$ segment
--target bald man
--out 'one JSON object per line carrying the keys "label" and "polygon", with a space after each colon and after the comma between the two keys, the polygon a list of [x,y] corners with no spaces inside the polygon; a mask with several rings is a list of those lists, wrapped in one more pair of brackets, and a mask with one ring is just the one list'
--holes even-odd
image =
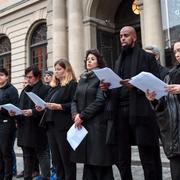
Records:
{"label": "bald man", "polygon": [[[159,130],[156,121],[155,113],[151,107],[150,104],[146,98],[144,93],[130,84],[129,81],[132,77],[138,74],[143,71],[150,72],[159,77],[159,72],[157,64],[155,58],[153,56],[137,46],[136,43],[137,38],[135,29],[130,26],[124,26],[120,31],[121,53],[116,63],[114,71],[124,80],[121,81],[122,87],[111,90],[107,90],[108,84],[103,82],[100,84],[101,90],[108,91],[109,99],[109,103],[107,109],[108,120],[112,122],[113,119],[115,131],[117,136],[116,141],[118,149],[118,155],[116,164],[120,172],[122,180],[132,180],[131,165],[131,145],[138,145],[139,153],[144,172],[145,180],[162,180],[162,169],[160,155],[158,135],[159,137]],[[112,138],[107,136],[108,142],[111,142]],[[107,132],[113,131],[113,128]]]}

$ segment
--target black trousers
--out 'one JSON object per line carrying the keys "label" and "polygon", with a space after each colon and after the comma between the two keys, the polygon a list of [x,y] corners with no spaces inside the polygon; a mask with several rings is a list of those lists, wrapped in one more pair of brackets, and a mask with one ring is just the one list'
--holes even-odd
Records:
{"label": "black trousers", "polygon": [[6,122],[0,122],[0,180],[11,180],[13,176],[13,158],[12,154],[13,146],[13,138],[15,129],[15,125],[13,123],[4,121]]}
{"label": "black trousers", "polygon": [[172,180],[179,180],[180,178],[180,156],[176,156],[171,158],[170,159],[170,167]]}
{"label": "black trousers", "polygon": [[39,161],[36,155],[35,154],[34,159],[33,172],[39,172],[40,171],[39,168]]}
{"label": "black trousers", "polygon": [[56,170],[56,173],[57,179],[62,180],[76,180],[76,164],[70,161],[70,154],[71,148],[66,139],[67,131],[60,131],[55,128],[53,124],[49,124],[47,134],[50,147],[51,151],[53,164]]}
{"label": "black trousers", "polygon": [[42,176],[44,180],[47,179],[49,179],[50,175],[50,154],[48,146],[46,147],[40,148],[22,147],[23,154],[24,168],[24,179],[27,180],[32,180],[32,173],[34,169],[35,161],[35,155],[38,159]]}
{"label": "black trousers", "polygon": [[89,165],[85,164],[84,166],[83,173],[83,180],[114,180],[112,168],[112,166],[101,166]]}
{"label": "black trousers", "polygon": [[[118,115],[119,117],[117,122],[117,126],[118,146],[118,159],[117,164],[116,164],[120,172],[122,180],[132,180],[131,163],[131,145],[136,142],[135,131],[136,126],[131,126],[129,123],[129,107],[127,106],[121,106],[119,109]],[[139,154],[142,166],[143,167],[145,180],[162,180],[162,166],[160,156],[160,149],[159,145],[148,146],[138,145]]]}

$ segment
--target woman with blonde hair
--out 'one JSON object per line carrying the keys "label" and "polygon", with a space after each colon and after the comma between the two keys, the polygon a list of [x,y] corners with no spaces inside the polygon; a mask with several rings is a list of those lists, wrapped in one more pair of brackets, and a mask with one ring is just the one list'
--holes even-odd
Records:
{"label": "woman with blonde hair", "polygon": [[[54,63],[54,73],[53,78],[50,84],[51,88],[47,96],[46,101],[46,105],[45,114],[43,120],[47,128],[47,133],[52,156],[53,165],[56,169],[57,179],[68,180],[76,180],[76,164],[71,162],[69,158],[70,156],[70,147],[66,139],[66,135],[68,130],[71,126],[73,122],[71,118],[71,102],[75,92],[77,83],[73,70],[69,62],[64,59],[60,59]],[[40,107],[35,108],[40,111],[43,109]]]}

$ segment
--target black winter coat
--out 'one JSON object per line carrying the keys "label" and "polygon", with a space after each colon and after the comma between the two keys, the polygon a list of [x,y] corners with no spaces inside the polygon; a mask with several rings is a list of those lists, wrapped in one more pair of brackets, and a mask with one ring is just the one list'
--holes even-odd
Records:
{"label": "black winter coat", "polygon": [[75,95],[74,99],[72,103],[72,112],[73,118],[78,112],[83,121],[82,125],[87,129],[88,133],[84,140],[81,143],[72,156],[72,161],[82,163],[93,165],[105,166],[113,164],[113,160],[112,155],[113,155],[112,148],[108,145],[106,145],[106,139],[107,123],[104,117],[105,98],[102,92],[99,87],[99,81],[93,72],[81,77]]}
{"label": "black winter coat", "polygon": [[[171,158],[175,156],[180,156],[180,96],[179,94],[175,95],[171,94],[169,94],[166,96],[161,98],[156,108],[158,118],[158,122],[160,129],[161,134],[161,138],[164,150],[165,153],[168,158]],[[168,75],[165,78],[165,82],[169,84],[180,84],[180,65],[178,65],[170,71]]]}
{"label": "black winter coat", "polygon": [[[4,87],[0,88],[0,105],[6,104],[8,103],[15,104],[13,105],[18,106],[19,97],[17,89],[11,84],[9,83],[7,83]],[[14,124],[15,127],[15,117],[13,117],[9,116],[9,115],[8,111],[2,108],[0,112],[0,122],[4,121],[2,120],[7,120],[10,124]]]}
{"label": "black winter coat", "polygon": [[[135,128],[136,135],[135,136],[135,142],[133,142],[133,144],[150,146],[154,145],[158,145],[158,141],[159,131],[158,126],[156,120],[155,112],[151,107],[150,103],[145,96],[145,93],[138,89],[134,87],[129,92],[129,124]],[[152,73],[153,74],[158,77],[159,77],[159,71],[157,63],[154,57],[140,48],[136,46],[133,48],[132,55],[132,62],[130,72],[131,77],[132,77],[138,74],[143,71]],[[112,90],[109,94],[110,94],[109,102],[106,111],[106,115],[110,122],[111,121],[116,121],[117,117],[118,110],[119,104],[118,105],[119,88],[117,88]],[[121,60],[121,55],[120,55],[116,63],[114,71],[118,74],[122,59]],[[119,140],[114,140],[114,136],[108,141],[117,141]],[[109,131],[113,132],[112,131],[117,128],[113,128]],[[119,121],[115,123],[121,123],[120,119]],[[126,131],[125,128],[124,131]]]}
{"label": "black winter coat", "polygon": [[56,103],[61,104],[62,108],[62,110],[50,110],[48,109],[46,110],[45,119],[46,122],[52,122],[54,123],[54,127],[55,129],[63,131],[66,130],[66,131],[72,126],[73,122],[71,116],[71,103],[76,89],[77,83],[78,82],[72,81],[70,83],[65,86],[60,86],[54,87],[49,90],[48,95],[46,99],[46,102]]}
{"label": "black winter coat", "polygon": [[39,127],[39,123],[41,119],[42,115],[42,112],[40,112],[36,111],[35,106],[35,105],[25,92],[32,92],[39,96],[40,98],[45,99],[49,89],[49,87],[43,84],[42,81],[40,81],[32,87],[28,86],[25,87],[20,96],[20,109],[24,110],[27,109],[32,109],[33,115],[30,117],[20,116],[18,120],[18,129],[17,142],[18,146],[28,147],[37,148],[41,148],[47,146],[48,142],[47,143],[47,138],[45,129],[41,127]]}

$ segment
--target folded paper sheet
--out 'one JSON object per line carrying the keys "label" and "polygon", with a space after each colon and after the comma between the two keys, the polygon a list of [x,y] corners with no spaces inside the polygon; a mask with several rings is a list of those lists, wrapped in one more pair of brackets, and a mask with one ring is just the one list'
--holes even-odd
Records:
{"label": "folded paper sheet", "polygon": [[32,92],[26,92],[26,93],[29,97],[35,104],[35,105],[39,106],[43,108],[45,108],[45,106],[46,102],[34,93]]}
{"label": "folded paper sheet", "polygon": [[122,79],[115,73],[109,68],[105,67],[105,68],[93,70],[96,75],[99,79],[100,81],[103,80],[105,81],[103,82],[107,82],[111,84],[109,88],[110,89],[117,88],[122,86],[120,83],[120,82]]}
{"label": "folded paper sheet", "polygon": [[167,93],[165,89],[165,88],[167,85],[167,84],[155,76],[151,73],[147,72],[142,72],[137,75],[131,78],[132,79],[128,82],[130,83],[134,86],[138,88],[144,92],[147,92],[147,90],[154,91],[156,94],[156,99],[158,99],[162,97],[163,96],[167,95]]}
{"label": "folded paper sheet", "polygon": [[5,109],[9,112],[13,111],[13,113],[14,111],[16,115],[18,115],[22,114],[22,110],[14,105],[10,103],[2,105],[0,105],[0,107],[1,107]]}
{"label": "folded paper sheet", "polygon": [[82,127],[81,129],[75,128],[75,127],[74,123],[68,131],[67,134],[67,139],[69,143],[73,149],[73,150],[77,150],[76,149],[85,137],[87,135],[88,131],[82,126]]}

